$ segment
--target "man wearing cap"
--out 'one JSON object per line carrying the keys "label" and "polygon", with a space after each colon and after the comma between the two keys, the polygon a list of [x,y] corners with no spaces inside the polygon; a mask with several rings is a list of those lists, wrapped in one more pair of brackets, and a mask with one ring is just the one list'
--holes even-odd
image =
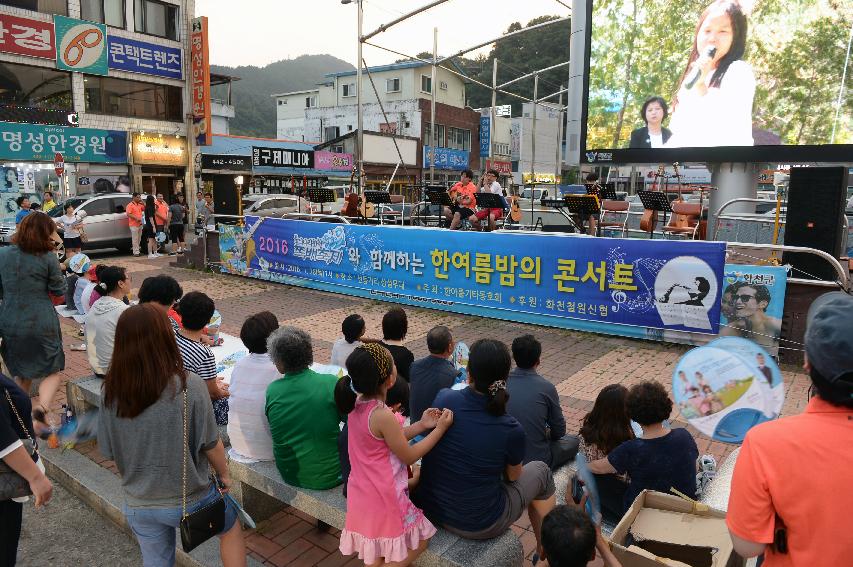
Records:
{"label": "man wearing cap", "polygon": [[764,554],[764,567],[790,566],[849,565],[853,555],[853,540],[850,529],[850,514],[853,507],[853,349],[853,297],[843,292],[832,292],[819,297],[809,308],[805,341],[805,369],[812,381],[812,394],[804,413],[759,425],[748,432],[736,461],[726,522],[736,550],[743,557],[753,557]]}

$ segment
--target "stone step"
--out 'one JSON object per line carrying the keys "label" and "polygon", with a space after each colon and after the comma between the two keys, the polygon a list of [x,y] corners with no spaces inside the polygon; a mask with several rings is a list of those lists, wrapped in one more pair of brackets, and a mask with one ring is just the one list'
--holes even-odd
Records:
{"label": "stone step", "polygon": [[[133,539],[133,536],[121,510],[123,495],[119,477],[74,450],[42,449],[41,453],[48,475],[55,481],[74,494],[94,510],[120,527]],[[185,553],[178,542],[176,557],[176,564],[180,567],[207,567],[221,564],[217,538],[212,538],[189,553]],[[247,557],[247,567],[263,567],[260,562],[251,557]],[[175,536],[180,543],[180,534]]]}

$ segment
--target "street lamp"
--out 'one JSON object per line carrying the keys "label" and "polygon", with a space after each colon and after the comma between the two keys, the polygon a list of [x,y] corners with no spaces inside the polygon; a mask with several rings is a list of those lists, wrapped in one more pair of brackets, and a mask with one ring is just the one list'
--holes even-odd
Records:
{"label": "street lamp", "polygon": [[242,186],[244,182],[244,175],[238,175],[234,177],[234,181],[237,195],[238,213],[239,218],[238,221],[238,226],[244,226],[243,212],[242,197]]}
{"label": "street lamp", "polygon": [[356,80],[357,110],[357,152],[358,157],[357,162],[357,193],[361,196],[363,185],[363,121],[362,98],[362,64],[363,58],[362,54],[363,42],[363,0],[340,0],[343,5],[356,3],[358,8],[357,25],[358,44],[357,49],[357,67]]}

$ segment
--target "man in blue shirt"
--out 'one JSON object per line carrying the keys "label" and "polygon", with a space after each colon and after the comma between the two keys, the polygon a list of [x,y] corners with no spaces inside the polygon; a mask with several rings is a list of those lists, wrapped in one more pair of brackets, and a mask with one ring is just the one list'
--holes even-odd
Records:
{"label": "man in blue shirt", "polygon": [[28,215],[31,211],[29,198],[25,196],[21,196],[17,198],[16,202],[20,210],[16,213],[16,226],[20,224],[24,217]]}
{"label": "man in blue shirt", "polygon": [[555,470],[575,457],[580,441],[575,435],[566,435],[566,425],[555,386],[536,372],[540,364],[542,345],[532,334],[515,338],[512,344],[512,355],[517,367],[510,372],[507,387],[509,398],[506,412],[516,418],[524,429],[526,436],[525,464],[532,461],[543,461]]}
{"label": "man in blue shirt", "polygon": [[427,344],[430,354],[412,363],[409,372],[410,397],[409,401],[410,413],[414,421],[420,419],[424,411],[432,406],[436,396],[441,389],[453,387],[458,372],[453,364],[449,359],[453,352],[455,345],[450,330],[443,326],[436,326],[427,333]]}

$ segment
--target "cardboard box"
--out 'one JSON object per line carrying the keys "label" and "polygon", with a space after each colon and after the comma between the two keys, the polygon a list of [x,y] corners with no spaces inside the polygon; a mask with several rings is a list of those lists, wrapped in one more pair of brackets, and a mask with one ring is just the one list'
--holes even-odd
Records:
{"label": "cardboard box", "polygon": [[725,513],[675,496],[647,490],[640,493],[614,530],[611,536],[611,549],[624,567],[660,567],[664,565],[698,567],[743,567],[746,562],[735,553],[725,522]]}

